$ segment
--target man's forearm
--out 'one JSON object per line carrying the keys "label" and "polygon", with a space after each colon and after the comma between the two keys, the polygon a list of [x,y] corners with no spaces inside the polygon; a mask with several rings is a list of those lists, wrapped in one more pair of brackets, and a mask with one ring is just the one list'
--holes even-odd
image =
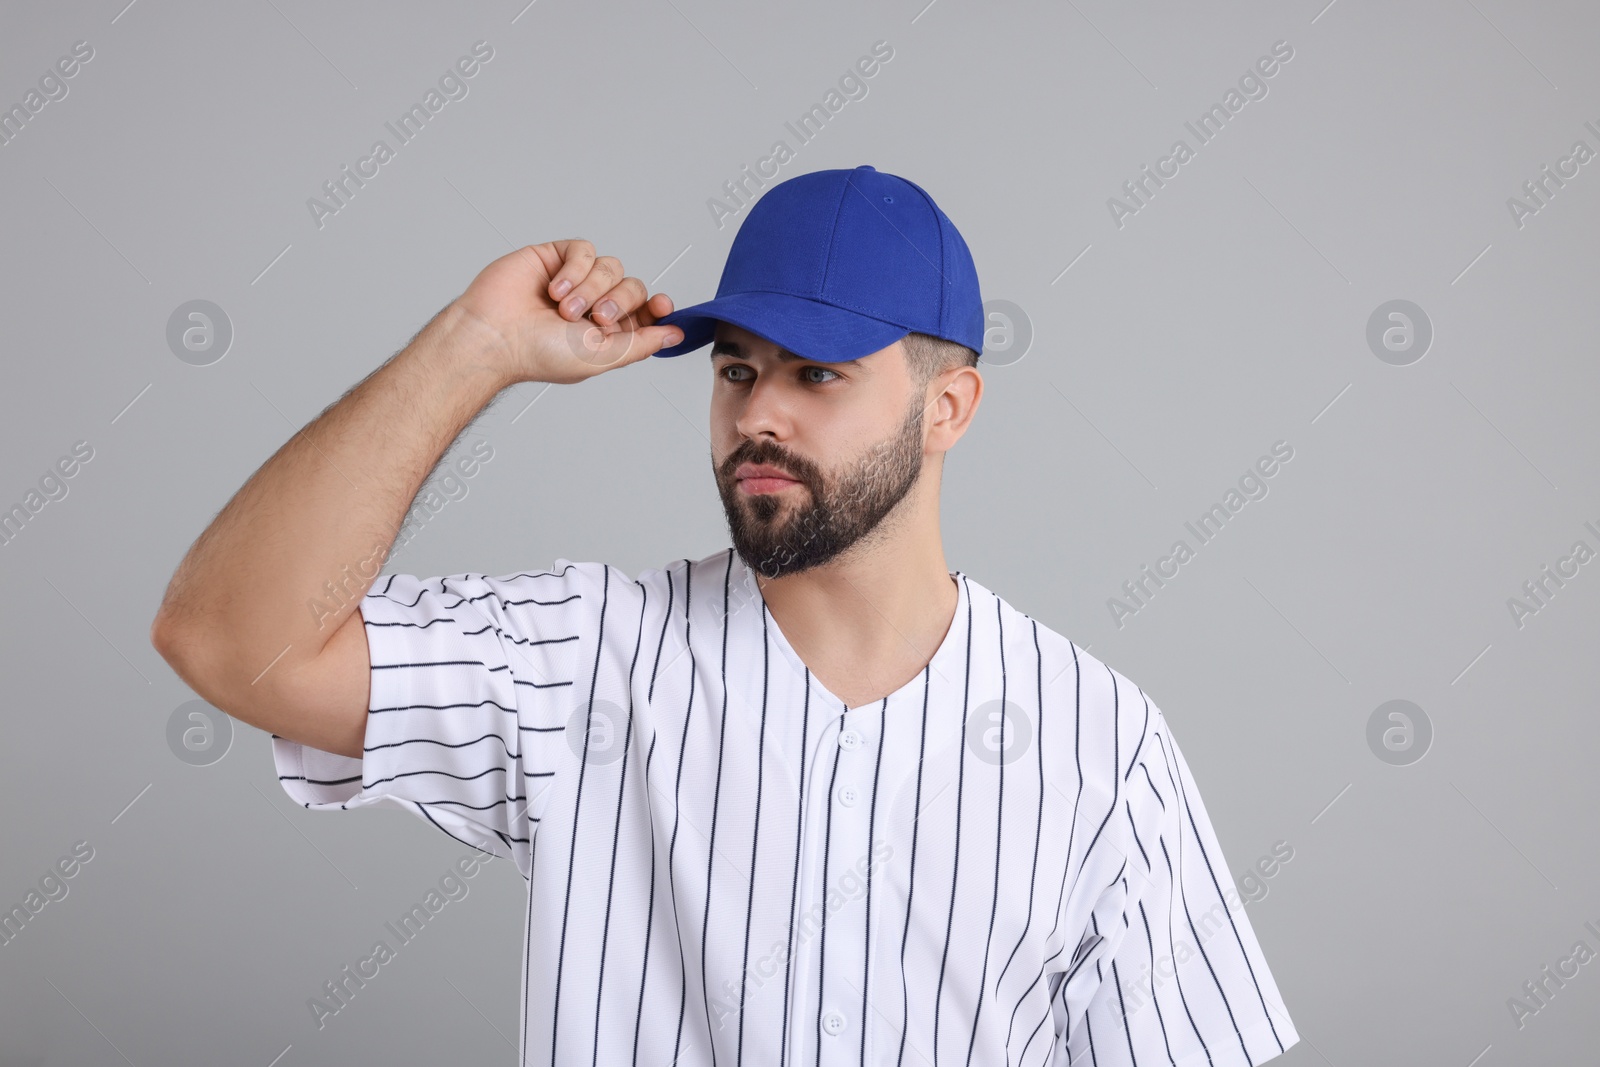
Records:
{"label": "man's forearm", "polygon": [[490,334],[452,304],[438,314],[407,346],[294,436],[256,471],[189,549],[172,579],[152,628],[152,638],[167,657],[227,688],[249,683],[265,670],[290,670],[315,658],[371,586],[423,481],[461,431],[512,380],[490,358]]}

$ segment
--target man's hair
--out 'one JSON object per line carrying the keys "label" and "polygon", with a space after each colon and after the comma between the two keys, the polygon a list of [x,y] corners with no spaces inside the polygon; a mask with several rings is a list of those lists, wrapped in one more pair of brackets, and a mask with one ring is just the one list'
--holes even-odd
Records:
{"label": "man's hair", "polygon": [[977,367],[979,360],[979,353],[961,344],[921,332],[910,332],[901,340],[908,368],[918,391],[925,390],[929,382],[943,372],[961,366]]}

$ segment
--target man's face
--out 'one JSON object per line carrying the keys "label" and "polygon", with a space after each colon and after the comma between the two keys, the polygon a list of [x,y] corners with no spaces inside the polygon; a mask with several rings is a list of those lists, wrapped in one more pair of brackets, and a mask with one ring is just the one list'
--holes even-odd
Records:
{"label": "man's face", "polygon": [[[711,407],[713,470],[735,548],[748,566],[769,579],[825,564],[872,533],[916,485],[924,465],[923,396],[913,386],[900,343],[850,363],[824,363],[795,358],[759,335],[719,322],[710,354],[714,378]],[[776,468],[783,478],[760,478],[758,464]]]}

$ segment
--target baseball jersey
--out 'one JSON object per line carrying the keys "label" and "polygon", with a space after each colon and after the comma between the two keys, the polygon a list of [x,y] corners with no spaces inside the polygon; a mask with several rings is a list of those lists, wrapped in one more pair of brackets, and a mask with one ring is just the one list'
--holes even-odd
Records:
{"label": "baseball jersey", "polygon": [[957,609],[943,641],[922,671],[888,696],[853,708],[827,690],[791,647],[763,600],[753,572],[732,548],[630,577],[609,564],[558,559],[552,569],[507,575],[383,576],[359,605],[370,650],[371,692],[361,760],[273,737],[274,763],[287,794],[311,810],[402,807],[461,841],[513,861],[529,885],[521,971],[520,1063],[532,1065],[960,1065],[972,1067],[1260,1065],[1298,1041],[1187,766],[1160,710],[1136,684],[956,570]]}

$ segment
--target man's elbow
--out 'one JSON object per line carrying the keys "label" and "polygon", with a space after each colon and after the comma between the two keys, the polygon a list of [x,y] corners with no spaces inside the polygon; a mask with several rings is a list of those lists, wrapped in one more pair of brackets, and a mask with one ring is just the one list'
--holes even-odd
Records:
{"label": "man's elbow", "polygon": [[222,667],[226,658],[212,642],[207,642],[193,626],[180,623],[167,614],[158,613],[151,625],[149,635],[151,645],[173,671],[195,694],[236,719],[254,724],[253,719],[237,700],[228,695],[239,691]]}
{"label": "man's elbow", "polygon": [[153,648],[181,679],[192,685],[194,675],[208,656],[206,643],[202,640],[200,632],[193,624],[186,622],[164,608],[156,614],[150,626],[149,639]]}
{"label": "man's elbow", "polygon": [[183,644],[174,621],[165,612],[158,612],[152,621],[149,631],[149,640],[152,647],[172,669],[183,678],[184,674],[178,657]]}

